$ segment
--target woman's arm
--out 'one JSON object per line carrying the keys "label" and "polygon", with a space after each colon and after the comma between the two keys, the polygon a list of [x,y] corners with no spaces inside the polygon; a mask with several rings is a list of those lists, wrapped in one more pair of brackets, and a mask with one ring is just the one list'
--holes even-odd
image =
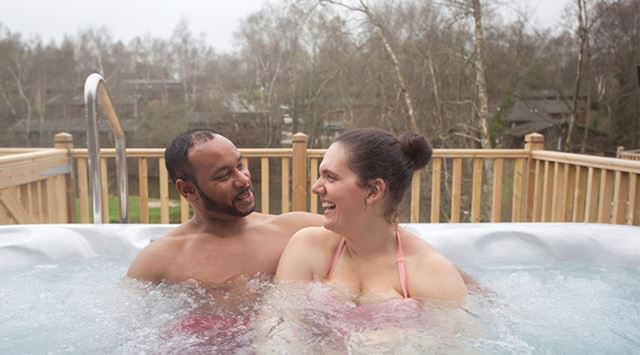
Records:
{"label": "woman's arm", "polygon": [[[403,238],[408,242],[412,242],[419,255],[417,261],[414,260],[413,264],[415,272],[410,272],[409,277],[414,281],[412,285],[417,289],[412,292],[413,298],[423,298],[452,299],[464,298],[462,294],[466,295],[470,289],[474,290],[478,290],[479,286],[476,280],[435,250],[432,246],[427,243],[418,236],[405,228],[400,228],[403,234]],[[417,272],[418,278],[410,277]]]}
{"label": "woman's arm", "polygon": [[[312,336],[306,333],[308,328],[299,326],[304,322],[306,306],[310,300],[304,298],[308,295],[308,282],[322,280],[319,276],[323,271],[318,269],[322,264],[323,250],[327,242],[326,230],[320,227],[309,227],[300,230],[292,236],[284,250],[279,262],[275,277],[275,281],[280,281],[263,299],[262,309],[258,320],[255,324],[255,336],[253,345],[258,353],[279,353],[283,347],[305,349],[309,347],[305,340]],[[310,352],[321,353],[324,349],[316,349]],[[283,283],[283,281],[295,281],[291,283]],[[297,306],[292,308],[292,303]]]}
{"label": "woman's arm", "polygon": [[[462,280],[467,288],[467,289],[476,291],[482,289],[476,280],[472,276],[468,274],[457,265],[453,264],[456,269],[462,278]],[[418,235],[414,234],[409,230],[405,228],[401,227],[400,228],[405,235],[421,239]]]}
{"label": "woman's arm", "polygon": [[456,305],[463,301],[468,294],[468,290],[460,274],[454,265],[447,259],[443,256],[432,250],[428,256],[424,256],[415,261],[413,272],[409,271],[410,278],[409,283],[413,298],[434,301],[449,301]]}

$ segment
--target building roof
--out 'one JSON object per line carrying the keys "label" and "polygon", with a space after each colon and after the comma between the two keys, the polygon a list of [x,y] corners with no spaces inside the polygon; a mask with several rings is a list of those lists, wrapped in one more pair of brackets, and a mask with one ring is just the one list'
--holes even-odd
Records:
{"label": "building roof", "polygon": [[551,127],[555,124],[551,122],[547,121],[540,120],[542,121],[534,121],[522,124],[515,127],[507,130],[506,134],[516,137],[523,137],[528,134],[532,132],[539,132]]}
{"label": "building roof", "polygon": [[[567,101],[556,99],[537,98],[533,99],[527,99],[525,98],[518,101],[514,106],[507,118],[507,122],[518,122],[529,121],[547,118],[567,116],[571,115],[571,101]],[[586,99],[580,99],[578,102],[578,112],[586,111],[587,107]]]}
{"label": "building roof", "polygon": [[[512,127],[506,133],[513,136],[521,137],[529,133],[543,130],[553,126],[567,123],[571,114],[573,96],[568,96],[562,97],[556,92],[547,90],[535,92],[518,100],[505,120],[508,126]],[[578,96],[578,112],[582,113],[587,110],[587,101],[585,96]]]}

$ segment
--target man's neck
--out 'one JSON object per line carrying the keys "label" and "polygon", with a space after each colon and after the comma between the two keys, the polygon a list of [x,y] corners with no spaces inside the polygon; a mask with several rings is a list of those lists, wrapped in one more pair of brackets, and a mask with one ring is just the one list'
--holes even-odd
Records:
{"label": "man's neck", "polygon": [[255,212],[243,217],[238,216],[220,215],[208,215],[195,212],[190,222],[193,227],[201,231],[223,236],[227,234],[235,234],[244,229],[249,225],[254,216]]}

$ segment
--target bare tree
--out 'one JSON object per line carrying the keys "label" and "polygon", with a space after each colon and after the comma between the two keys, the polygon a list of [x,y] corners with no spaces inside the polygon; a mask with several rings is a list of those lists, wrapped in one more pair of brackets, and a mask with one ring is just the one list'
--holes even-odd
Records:
{"label": "bare tree", "polygon": [[307,54],[303,49],[301,42],[300,35],[308,16],[294,7],[283,7],[269,6],[256,13],[249,16],[242,24],[237,36],[240,43],[240,51],[241,69],[243,73],[243,99],[257,108],[264,116],[261,127],[263,134],[266,138],[267,145],[276,145],[280,143],[280,130],[284,107],[290,103],[289,98],[293,98],[298,86],[297,80],[300,70],[299,66],[307,60]]}
{"label": "bare tree", "polygon": [[588,54],[589,28],[587,1],[585,0],[575,0],[577,7],[577,27],[578,51],[576,69],[576,73],[573,97],[571,106],[571,110],[564,148],[565,151],[571,151],[573,143],[573,136],[578,113],[578,106],[581,88],[582,83],[584,79],[584,70],[586,58]]}
{"label": "bare tree", "polygon": [[82,72],[87,74],[91,72],[97,71],[102,74],[105,79],[109,80],[116,71],[114,67],[109,65],[111,55],[110,51],[114,44],[112,36],[106,27],[92,28],[82,31],[78,34],[76,44],[76,53],[78,57],[78,63]]}
{"label": "bare tree", "polygon": [[340,6],[353,11],[359,12],[365,15],[369,22],[377,29],[377,33],[391,62],[397,83],[399,94],[403,99],[407,112],[407,124],[410,129],[416,132],[420,131],[418,127],[412,96],[408,89],[405,78],[395,51],[392,47],[389,39],[390,35],[381,17],[376,14],[367,4],[364,0],[358,0],[358,5],[354,6],[341,1],[327,0],[320,1]]}
{"label": "bare tree", "polygon": [[[29,80],[31,72],[31,64],[33,60],[32,54],[28,45],[23,43],[19,34],[13,34],[7,31],[0,42],[0,73],[3,78],[3,89],[3,96],[11,110],[16,116],[24,114],[25,131],[26,135],[25,140],[28,142],[32,127],[33,109],[33,100],[29,91]],[[11,100],[6,89],[13,89],[17,94],[18,102]]]}
{"label": "bare tree", "polygon": [[475,83],[477,95],[477,109],[479,120],[480,146],[485,149],[491,148],[489,129],[489,119],[488,96],[485,69],[485,42],[483,28],[483,6],[479,0],[447,0],[450,5],[464,13],[472,16],[474,24],[474,42],[475,54],[474,58],[475,76]]}
{"label": "bare tree", "polygon": [[[5,125],[22,119],[30,132],[34,129],[33,119],[73,115],[74,96],[89,72],[98,70],[107,78],[115,100],[130,99],[132,91],[124,79],[177,80],[183,85],[180,91],[166,85],[162,94],[146,94],[142,88],[137,89],[133,116],[146,120],[156,117],[159,121],[184,114],[186,108],[214,116],[232,101],[261,116],[260,123],[250,128],[269,135],[264,145],[280,145],[280,126],[286,113],[292,116],[294,129],[309,132],[313,146],[322,146],[331,138],[329,130],[344,127],[375,125],[398,131],[406,128],[429,134],[437,146],[487,147],[506,141],[499,135],[509,128],[499,125],[519,98],[533,91],[556,90],[572,121],[568,131],[561,132],[567,149],[575,149],[585,91],[588,99],[588,122],[582,138],[584,150],[588,138],[606,140],[603,134],[590,134],[596,128],[617,144],[636,145],[640,140],[639,101],[635,71],[640,46],[639,1],[621,0],[573,0],[579,9],[577,37],[567,30],[556,32],[528,26],[524,14],[519,23],[504,22],[492,11],[507,4],[500,0],[290,0],[275,6],[270,4],[246,19],[238,30],[236,52],[216,54],[202,36],[193,36],[186,20],[178,24],[171,39],[138,38],[126,45],[113,39],[106,28],[83,30],[59,47],[55,44],[46,45],[3,30],[0,41],[0,118]],[[568,120],[547,117],[558,132]],[[62,95],[63,108],[49,104]]]}
{"label": "bare tree", "polygon": [[601,0],[594,4],[593,26],[591,34],[593,55],[591,69],[595,78],[597,92],[600,99],[594,105],[604,108],[599,112],[594,113],[598,119],[602,118],[602,122],[597,122],[600,128],[608,133],[612,142],[612,154],[618,144],[627,147],[640,148],[640,97],[636,69],[640,59],[640,2],[625,0]]}
{"label": "bare tree", "polygon": [[174,29],[170,43],[173,55],[174,74],[181,82],[183,87],[184,101],[188,111],[194,111],[198,94],[198,80],[206,63],[206,58],[213,56],[212,50],[206,45],[206,39],[203,34],[198,38],[194,37],[189,27],[189,21],[183,18]]}
{"label": "bare tree", "polygon": [[478,95],[481,138],[481,147],[485,149],[491,149],[490,138],[488,127],[489,114],[488,103],[488,97],[485,70],[485,58],[484,49],[485,45],[482,24],[482,7],[479,0],[471,0],[472,4],[474,21],[475,53],[476,83]]}

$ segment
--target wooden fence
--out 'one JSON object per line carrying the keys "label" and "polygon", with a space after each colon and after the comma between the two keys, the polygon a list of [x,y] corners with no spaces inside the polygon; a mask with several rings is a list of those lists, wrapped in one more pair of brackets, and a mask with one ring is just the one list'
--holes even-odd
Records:
{"label": "wooden fence", "polygon": [[619,146],[616,153],[616,157],[621,159],[632,160],[640,161],[640,149],[625,151],[624,147],[620,146]]}
{"label": "wooden fence", "polygon": [[73,195],[74,187],[72,181],[72,162],[69,149],[71,140],[70,134],[58,134],[56,138],[54,149],[32,149],[4,148],[0,149],[0,224],[54,223],[68,223],[73,213]]}
{"label": "wooden fence", "polygon": [[[402,222],[589,222],[640,225],[640,199],[638,192],[640,161],[635,161],[556,152],[543,150],[544,137],[538,133],[526,136],[525,149],[435,149],[432,161],[427,168],[414,175],[410,192],[403,204]],[[73,148],[70,134],[56,134],[54,149],[0,148],[0,224],[33,223],[90,223],[90,202],[87,163],[87,149]],[[307,137],[303,134],[295,134],[291,148],[271,149],[240,149],[246,164],[251,167],[258,202],[256,210],[267,213],[279,213],[294,210],[318,211],[318,198],[309,191],[310,185],[318,177],[318,167],[325,149],[307,149]],[[173,223],[187,220],[191,214],[185,199],[179,199],[179,220],[170,220],[170,184],[164,164],[163,149],[147,149],[131,148],[126,150],[128,163],[135,166],[136,183],[139,199],[139,219],[134,223],[149,223],[153,202],[158,201],[160,218],[158,223]],[[110,186],[115,184],[113,171],[114,149],[102,149],[101,171],[104,221],[108,221]]]}

